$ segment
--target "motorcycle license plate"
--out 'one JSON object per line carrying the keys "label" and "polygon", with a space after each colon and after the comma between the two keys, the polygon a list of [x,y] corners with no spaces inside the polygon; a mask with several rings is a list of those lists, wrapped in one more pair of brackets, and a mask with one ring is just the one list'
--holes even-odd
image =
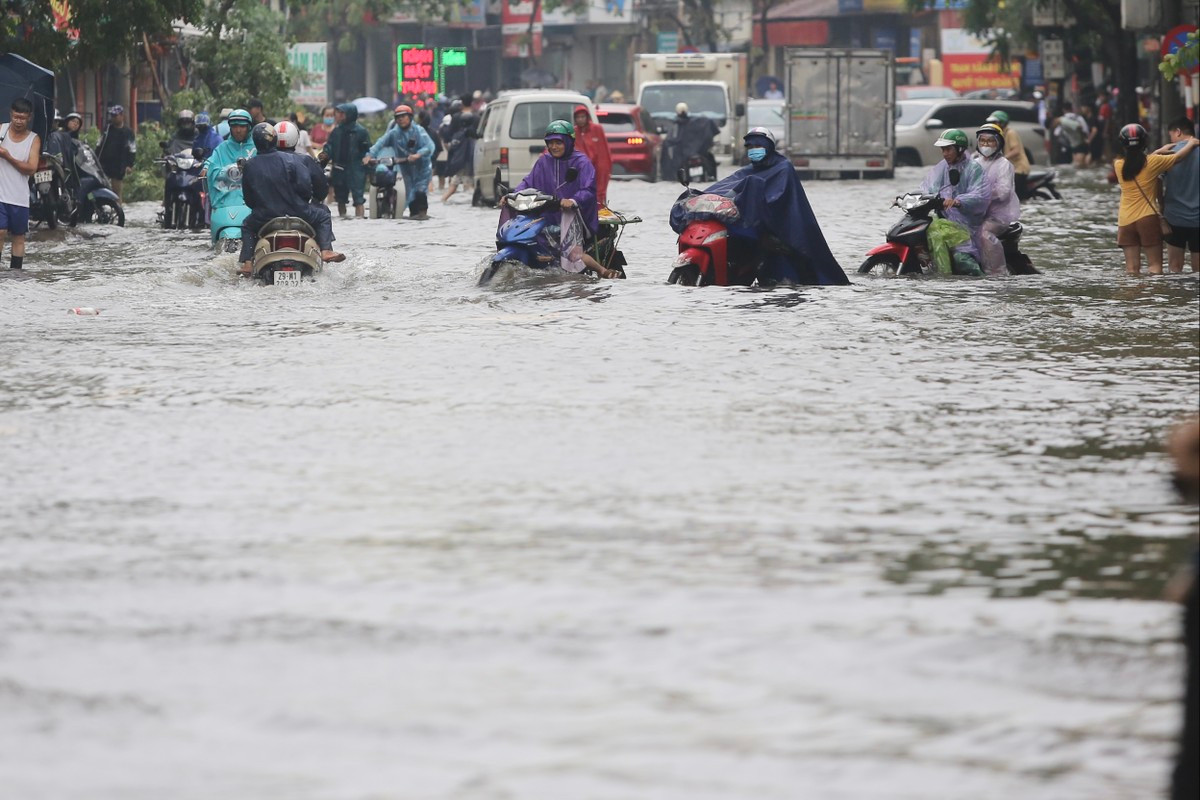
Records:
{"label": "motorcycle license plate", "polygon": [[302,274],[300,270],[279,270],[274,273],[274,283],[276,286],[291,287],[297,287],[301,285],[301,276]]}
{"label": "motorcycle license plate", "polygon": [[703,166],[693,166],[689,168],[689,177],[693,179],[701,179],[703,176]]}
{"label": "motorcycle license plate", "polygon": [[48,183],[53,181],[53,170],[41,170],[34,173],[34,183]]}

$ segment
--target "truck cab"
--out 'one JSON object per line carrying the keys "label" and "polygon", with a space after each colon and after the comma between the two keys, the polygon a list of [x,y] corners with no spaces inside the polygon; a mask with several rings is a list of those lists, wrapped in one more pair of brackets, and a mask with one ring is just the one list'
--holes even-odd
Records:
{"label": "truck cab", "polygon": [[715,121],[720,129],[713,148],[715,154],[731,156],[735,161],[740,158],[746,98],[746,55],[739,53],[691,53],[687,54],[639,54],[635,61],[635,80],[639,105],[649,113],[663,133],[669,131],[677,103],[683,102],[688,105],[690,115],[707,117]]}

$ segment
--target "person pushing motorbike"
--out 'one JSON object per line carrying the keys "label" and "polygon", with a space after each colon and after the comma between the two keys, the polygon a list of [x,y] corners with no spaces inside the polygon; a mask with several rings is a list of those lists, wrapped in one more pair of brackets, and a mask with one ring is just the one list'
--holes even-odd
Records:
{"label": "person pushing motorbike", "polygon": [[276,150],[277,134],[273,126],[261,122],[254,127],[251,136],[258,155],[246,162],[243,177],[243,192],[246,203],[252,210],[243,224],[242,246],[239,258],[242,273],[249,275],[252,270],[252,258],[258,232],[262,226],[276,217],[291,216],[303,219],[314,229],[323,262],[339,262],[345,259],[344,255],[332,250],[333,235],[330,212],[327,207],[310,203],[313,189],[308,173],[297,161],[298,156]]}
{"label": "person pushing motorbike", "polygon": [[432,157],[435,144],[422,126],[413,124],[413,109],[407,105],[400,105],[395,108],[395,125],[383,134],[368,151],[362,160],[363,165],[368,165],[384,148],[391,148],[399,161],[399,169],[404,181],[406,192],[405,203],[409,210],[409,218],[415,220],[428,220],[428,199],[427,192],[432,173]]}

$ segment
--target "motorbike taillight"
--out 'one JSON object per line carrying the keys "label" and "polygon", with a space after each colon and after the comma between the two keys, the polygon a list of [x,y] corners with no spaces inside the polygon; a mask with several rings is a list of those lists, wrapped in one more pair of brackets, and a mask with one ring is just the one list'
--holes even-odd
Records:
{"label": "motorbike taillight", "polygon": [[38,164],[38,170],[43,170],[47,169],[49,165],[49,160],[44,156],[40,156]]}
{"label": "motorbike taillight", "polygon": [[274,245],[276,249],[287,248],[293,249],[297,251],[301,249],[301,237],[298,235],[277,235],[274,239]]}

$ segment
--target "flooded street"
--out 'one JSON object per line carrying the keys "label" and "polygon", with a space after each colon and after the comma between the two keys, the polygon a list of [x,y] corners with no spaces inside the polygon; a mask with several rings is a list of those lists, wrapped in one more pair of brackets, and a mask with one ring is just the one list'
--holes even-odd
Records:
{"label": "flooded street", "polygon": [[[1179,716],[1182,659],[1177,608],[1160,600],[1163,585],[1193,548],[1196,515],[1171,495],[1162,437],[1200,396],[1198,275],[1126,279],[1115,240],[1117,195],[1100,173],[1065,170],[1062,202],[1024,205],[1025,250],[1045,275],[1001,280],[852,278],[852,287],[762,291],[666,286],[676,242],[666,220],[677,184],[614,183],[609,203],[645,219],[623,239],[628,281],[520,279],[476,289],[478,265],[494,248],[495,211],[432,201],[430,221],[334,221],[347,260],[296,291],[249,285],[197,235],[155,230],[153,203],[130,207],[130,227],[37,234],[23,275],[0,274],[5,321],[0,338],[0,784],[12,798],[336,800],[672,799],[1145,800],[1165,790]],[[915,168],[891,180],[806,183],[834,253],[850,275],[898,216],[891,199],[921,181]],[[68,316],[79,305],[102,309],[99,317]]]}

